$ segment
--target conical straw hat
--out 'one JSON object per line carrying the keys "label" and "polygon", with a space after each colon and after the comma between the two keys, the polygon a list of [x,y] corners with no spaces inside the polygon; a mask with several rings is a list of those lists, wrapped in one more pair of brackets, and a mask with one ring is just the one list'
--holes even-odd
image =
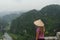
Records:
{"label": "conical straw hat", "polygon": [[34,24],[37,26],[44,26],[44,24],[41,20],[41,19],[34,21]]}

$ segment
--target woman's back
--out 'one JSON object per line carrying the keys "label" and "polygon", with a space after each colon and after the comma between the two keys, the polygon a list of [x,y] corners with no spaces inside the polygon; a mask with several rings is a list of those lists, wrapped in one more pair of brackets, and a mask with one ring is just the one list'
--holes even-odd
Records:
{"label": "woman's back", "polygon": [[38,27],[36,31],[36,32],[40,34],[38,34],[38,39],[43,39],[44,38],[44,34],[43,29],[42,29]]}

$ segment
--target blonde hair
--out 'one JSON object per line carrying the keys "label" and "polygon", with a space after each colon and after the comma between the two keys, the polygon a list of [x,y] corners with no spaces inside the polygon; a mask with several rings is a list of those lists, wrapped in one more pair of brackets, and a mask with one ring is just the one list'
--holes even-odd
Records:
{"label": "blonde hair", "polygon": [[42,32],[45,32],[45,27],[40,27],[40,31]]}

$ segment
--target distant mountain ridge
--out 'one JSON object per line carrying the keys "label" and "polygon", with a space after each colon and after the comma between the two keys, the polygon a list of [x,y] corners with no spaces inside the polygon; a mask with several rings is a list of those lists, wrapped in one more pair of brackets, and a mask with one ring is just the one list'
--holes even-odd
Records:
{"label": "distant mountain ridge", "polygon": [[2,20],[9,22],[13,20],[14,19],[15,19],[21,15],[19,14],[8,14],[10,15],[6,15],[2,17]]}
{"label": "distant mountain ridge", "polygon": [[[20,16],[22,13],[17,12],[19,13],[13,12],[14,13],[8,12],[8,14],[5,14],[5,15],[1,17],[0,22],[0,28],[2,25],[2,29],[3,31],[5,27],[9,25],[12,21],[13,20]],[[12,14],[9,14],[10,13]]]}
{"label": "distant mountain ridge", "polygon": [[0,13],[0,17],[2,17],[6,15],[13,14],[19,14],[24,12],[22,11],[3,11],[1,12]]}

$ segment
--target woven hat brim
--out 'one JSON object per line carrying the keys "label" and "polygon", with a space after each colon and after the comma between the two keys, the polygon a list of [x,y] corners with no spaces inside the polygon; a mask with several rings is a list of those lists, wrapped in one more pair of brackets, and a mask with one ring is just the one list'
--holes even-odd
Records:
{"label": "woven hat brim", "polygon": [[44,26],[44,24],[40,19],[35,21],[34,20],[34,24],[37,26]]}

